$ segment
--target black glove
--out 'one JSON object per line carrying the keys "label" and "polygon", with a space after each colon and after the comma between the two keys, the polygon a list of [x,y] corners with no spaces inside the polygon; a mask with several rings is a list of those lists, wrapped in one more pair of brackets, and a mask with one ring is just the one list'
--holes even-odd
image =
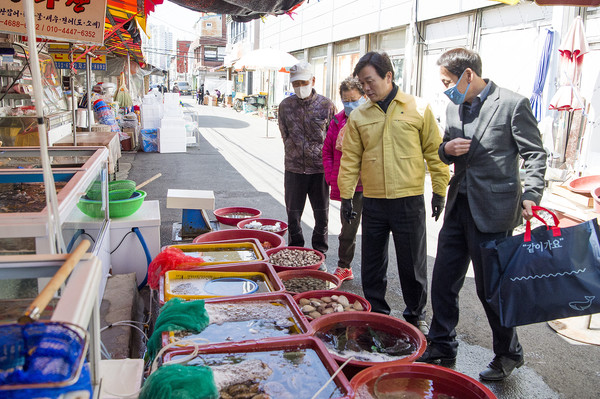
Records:
{"label": "black glove", "polygon": [[341,213],[344,220],[348,223],[350,223],[353,218],[354,220],[357,214],[357,213],[353,211],[353,207],[352,200],[350,199],[341,199]]}
{"label": "black glove", "polygon": [[434,217],[436,222],[438,220],[444,208],[445,204],[445,197],[435,193],[433,193],[431,205],[432,205],[432,217]]}

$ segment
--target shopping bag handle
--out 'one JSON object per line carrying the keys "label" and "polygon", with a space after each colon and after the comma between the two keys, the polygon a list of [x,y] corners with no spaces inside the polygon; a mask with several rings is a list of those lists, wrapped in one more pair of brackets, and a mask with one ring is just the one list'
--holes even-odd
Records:
{"label": "shopping bag handle", "polygon": [[[551,211],[543,207],[537,206],[532,206],[533,216],[539,220],[546,225],[547,230],[552,230],[554,238],[555,237],[561,236],[561,232],[558,226],[559,222],[557,215]],[[537,211],[544,211],[549,213],[553,218],[554,224],[553,226],[549,226],[545,219],[538,215]],[[530,220],[527,220],[526,225],[526,230],[524,236],[524,242],[531,242],[531,225]]]}

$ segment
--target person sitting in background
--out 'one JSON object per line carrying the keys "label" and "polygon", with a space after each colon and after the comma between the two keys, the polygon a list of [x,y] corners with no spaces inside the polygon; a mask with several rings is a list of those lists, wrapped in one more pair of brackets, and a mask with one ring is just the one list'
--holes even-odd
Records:
{"label": "person sitting in background", "polygon": [[[362,87],[357,78],[349,77],[340,83],[339,93],[345,110],[335,115],[329,126],[323,147],[323,163],[326,180],[330,187],[330,200],[341,201],[339,188],[337,182],[342,154],[342,148],[341,144],[347,119],[353,109],[366,101]],[[359,226],[362,212],[362,186],[359,182],[353,197],[353,209],[357,213],[356,217],[348,222],[340,212],[341,230],[339,237],[338,266],[334,273],[341,281],[350,280],[354,278],[351,266],[355,251],[357,230]]]}
{"label": "person sitting in background", "polygon": [[174,84],[172,92],[174,93],[178,93],[180,92],[179,88],[177,84]]}

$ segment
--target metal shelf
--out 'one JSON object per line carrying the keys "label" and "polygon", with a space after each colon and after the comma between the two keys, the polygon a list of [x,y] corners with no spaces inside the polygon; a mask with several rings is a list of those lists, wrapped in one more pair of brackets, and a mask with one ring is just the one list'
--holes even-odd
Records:
{"label": "metal shelf", "polygon": [[6,93],[8,94],[0,93],[0,98],[4,99],[5,100],[31,100],[31,96],[28,94]]}

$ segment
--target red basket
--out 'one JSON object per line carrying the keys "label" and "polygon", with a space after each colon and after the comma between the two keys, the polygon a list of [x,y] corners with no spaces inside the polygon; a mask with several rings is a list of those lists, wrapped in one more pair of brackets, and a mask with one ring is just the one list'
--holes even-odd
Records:
{"label": "red basket", "polygon": [[[472,378],[448,368],[434,365],[417,363],[419,364],[387,364],[370,367],[356,374],[351,380],[351,385],[355,392],[367,390],[372,394],[374,384],[379,379],[378,392],[382,395],[399,395],[403,392],[396,391],[390,383],[386,390],[385,380],[393,378],[414,379],[423,379],[431,382],[424,388],[427,392],[421,397],[430,397],[432,389],[439,391],[432,394],[441,393],[463,399],[496,399],[496,397],[486,386]],[[417,391],[418,382],[414,382],[412,391]],[[406,385],[411,386],[410,381]]]}
{"label": "red basket", "polygon": [[[217,209],[213,212],[216,218],[220,223],[228,225],[235,226],[242,220],[259,217],[261,215],[261,211],[257,209],[253,208],[245,207],[227,207],[223,208]],[[233,213],[246,213],[250,215],[246,217],[228,217],[228,215]]]}
{"label": "red basket", "polygon": [[[211,298],[206,300],[206,303],[229,303],[238,304],[246,302],[278,302],[287,306],[291,313],[292,313],[294,322],[301,332],[298,334],[288,336],[291,337],[296,337],[309,335],[313,333],[312,327],[304,317],[293,298],[287,294],[278,292],[274,293],[260,294],[236,297],[220,298]],[[168,330],[162,333],[162,344],[165,346],[170,343]],[[203,347],[209,345],[219,344],[220,342],[215,343],[199,343],[198,345]],[[279,337],[271,337],[258,340],[260,342],[267,340],[278,339],[282,339]],[[251,336],[247,340],[241,341],[234,341],[237,343],[250,341],[254,341]]]}
{"label": "red basket", "polygon": [[229,230],[223,230],[208,232],[196,237],[193,241],[193,243],[198,243],[218,241],[225,241],[233,239],[255,238],[259,240],[264,247],[267,241],[271,248],[265,248],[266,249],[277,248],[285,246],[286,243],[282,236],[271,232],[249,229],[231,229]]}
{"label": "red basket", "polygon": [[[364,298],[358,295],[348,292],[333,290],[316,290],[312,291],[308,291],[294,295],[293,298],[296,303],[301,307],[299,304],[300,299],[306,298],[307,299],[313,298],[320,299],[323,297],[329,297],[333,295],[342,295],[346,296],[351,304],[357,301],[363,306],[365,312],[370,312],[372,308],[370,303]],[[313,320],[309,315],[303,315],[309,320]]]}
{"label": "red basket", "polygon": [[[296,337],[273,339],[269,341],[264,341],[230,344],[225,344],[213,345],[205,348],[201,348],[198,356],[205,354],[216,354],[220,353],[229,354],[239,354],[254,352],[277,351],[293,352],[302,349],[311,349],[315,351],[323,365],[331,376],[338,369],[337,365],[329,355],[328,351],[319,340],[309,336],[300,336]],[[338,373],[333,381],[342,392],[342,396],[334,399],[347,399],[354,398],[354,393],[347,379],[343,373]],[[194,351],[194,347],[185,347],[187,348],[171,351],[167,351],[164,356],[164,361],[170,361],[174,356],[189,355]]]}
{"label": "red basket", "polygon": [[[416,346],[416,351],[405,357],[387,362],[374,362],[355,360],[351,360],[345,368],[345,373],[348,378],[365,368],[378,365],[403,364],[412,363],[418,359],[425,351],[427,342],[425,336],[421,333],[419,329],[407,322],[384,314],[367,312],[340,312],[326,315],[311,321],[315,333],[326,330],[340,323],[346,323],[354,325],[369,325],[379,330],[394,334],[403,333],[407,335],[411,343]],[[331,352],[330,355],[340,364],[344,363],[347,359]]]}
{"label": "red basket", "polygon": [[[270,249],[266,251],[267,257],[267,261],[273,265],[274,269],[278,272],[300,270],[314,270],[318,269],[325,260],[324,254],[319,251],[310,248],[291,246],[282,247]],[[270,256],[284,249],[295,250],[301,250],[316,253],[321,259],[316,263],[311,265],[296,267],[281,266],[274,264],[270,262]]]}
{"label": "red basket", "polygon": [[245,226],[250,223],[254,221],[255,222],[259,222],[263,225],[268,225],[273,226],[280,222],[281,229],[277,231],[273,231],[273,233],[284,236],[287,231],[288,227],[287,223],[283,221],[275,219],[263,218],[250,218],[252,219],[247,219],[240,221],[237,225],[238,229],[246,229],[263,231],[265,230],[246,228]]}
{"label": "red basket", "polygon": [[[289,270],[276,273],[285,286],[285,281],[293,278],[304,277],[311,277],[323,280],[329,282],[331,285],[331,290],[338,290],[341,285],[340,279],[336,276],[332,274],[323,271],[307,269],[302,270]],[[300,294],[299,293],[291,292],[286,290],[286,292],[292,295]]]}

